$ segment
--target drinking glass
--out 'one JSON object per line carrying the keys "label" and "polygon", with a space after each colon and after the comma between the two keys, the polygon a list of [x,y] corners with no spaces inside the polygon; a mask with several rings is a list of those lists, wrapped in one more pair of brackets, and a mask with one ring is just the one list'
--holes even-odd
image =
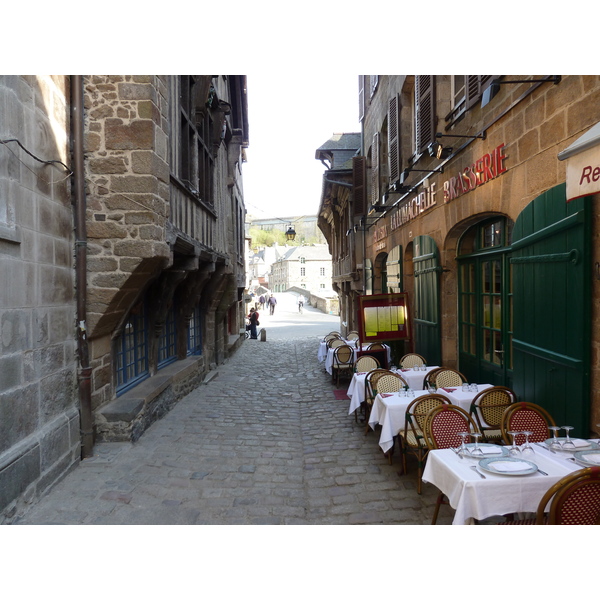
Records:
{"label": "drinking glass", "polygon": [[513,431],[509,431],[507,432],[512,438],[512,445],[509,449],[509,455],[515,457],[520,457],[521,453],[521,449],[519,447],[516,443],[516,435],[521,432]]}
{"label": "drinking glass", "polygon": [[562,426],[561,428],[565,430],[566,431],[565,440],[562,445],[563,450],[574,450],[577,448],[576,447],[572,440],[570,439],[569,435],[569,431],[573,429],[575,427],[569,426]]}
{"label": "drinking glass", "polygon": [[467,456],[469,453],[465,443],[467,436],[469,436],[469,432],[465,431],[460,431],[457,435],[461,437],[461,445],[457,453],[463,456]]}
{"label": "drinking glass", "polygon": [[465,392],[469,391],[469,384],[465,383],[463,383],[462,386],[462,391]]}
{"label": "drinking glass", "polygon": [[535,452],[529,441],[529,436],[534,433],[530,431],[524,431],[522,432],[525,437],[525,444],[521,451],[521,455],[525,458],[531,458],[534,456]]}
{"label": "drinking glass", "polygon": [[471,450],[471,456],[475,458],[483,458],[484,454],[482,450],[478,445],[478,441],[482,434],[478,432],[474,432],[470,434],[474,439],[474,446]]}
{"label": "drinking glass", "polygon": [[553,430],[553,437],[551,442],[550,443],[550,448],[556,450],[561,450],[562,446],[560,441],[558,437],[558,432],[561,428],[557,426],[550,426],[548,427],[552,432]]}

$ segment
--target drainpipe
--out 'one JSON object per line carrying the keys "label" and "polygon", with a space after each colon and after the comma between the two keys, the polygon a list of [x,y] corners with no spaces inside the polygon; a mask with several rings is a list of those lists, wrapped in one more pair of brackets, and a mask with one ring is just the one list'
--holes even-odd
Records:
{"label": "drainpipe", "polygon": [[89,350],[86,329],[87,271],[87,249],[86,206],[84,168],[84,127],[83,111],[84,107],[83,96],[83,76],[71,76],[71,120],[72,142],[75,239],[76,298],[77,342],[79,360],[78,381],[80,414],[81,458],[91,457],[93,453],[93,424],[91,404],[91,369],[89,363]]}

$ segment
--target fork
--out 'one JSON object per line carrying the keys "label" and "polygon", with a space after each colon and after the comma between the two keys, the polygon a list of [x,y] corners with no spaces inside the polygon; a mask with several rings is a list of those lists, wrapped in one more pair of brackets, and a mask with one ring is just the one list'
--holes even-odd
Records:
{"label": "fork", "polygon": [[482,474],[482,473],[478,471],[476,465],[472,465],[470,468],[478,474],[481,478],[486,479],[486,476]]}

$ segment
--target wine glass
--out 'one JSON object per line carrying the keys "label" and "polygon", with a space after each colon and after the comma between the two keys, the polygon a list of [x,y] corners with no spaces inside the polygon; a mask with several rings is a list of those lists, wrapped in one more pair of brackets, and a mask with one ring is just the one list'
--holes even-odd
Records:
{"label": "wine glass", "polygon": [[562,427],[554,426],[549,426],[548,429],[550,429],[553,433],[553,437],[549,445],[551,449],[557,450],[561,450],[562,446],[560,441],[558,437],[558,432],[561,428]]}
{"label": "wine glass", "polygon": [[531,458],[534,456],[535,452],[529,441],[529,436],[534,433],[530,431],[524,431],[522,432],[525,437],[525,444],[521,451],[521,455],[525,458]]}
{"label": "wine glass", "polygon": [[474,446],[471,450],[471,456],[475,458],[483,458],[484,454],[482,450],[478,445],[478,441],[482,434],[478,432],[474,432],[470,434],[474,439]]}
{"label": "wine glass", "polygon": [[521,432],[513,431],[509,431],[507,432],[512,438],[512,445],[509,450],[509,455],[515,457],[520,457],[521,453],[521,449],[519,447],[516,443],[516,435]]}
{"label": "wine glass", "polygon": [[575,427],[569,426],[562,426],[561,428],[565,430],[566,431],[565,440],[562,445],[563,450],[574,450],[577,448],[576,447],[572,440],[570,439],[569,435],[569,431],[573,429]]}
{"label": "wine glass", "polygon": [[457,453],[458,454],[464,456],[466,456],[469,452],[467,448],[465,443],[466,439],[470,434],[466,431],[461,431],[456,434],[461,437],[461,445]]}

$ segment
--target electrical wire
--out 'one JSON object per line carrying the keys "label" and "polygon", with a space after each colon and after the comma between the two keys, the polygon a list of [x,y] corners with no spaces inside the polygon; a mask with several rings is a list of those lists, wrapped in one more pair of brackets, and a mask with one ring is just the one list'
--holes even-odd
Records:
{"label": "electrical wire", "polygon": [[45,164],[58,164],[64,167],[68,173],[69,176],[73,174],[73,172],[66,164],[59,160],[44,160],[39,158],[29,151],[18,139],[13,138],[11,139],[6,139],[0,140],[0,143],[5,145],[10,142],[14,142],[26,153],[34,159],[39,162]]}

